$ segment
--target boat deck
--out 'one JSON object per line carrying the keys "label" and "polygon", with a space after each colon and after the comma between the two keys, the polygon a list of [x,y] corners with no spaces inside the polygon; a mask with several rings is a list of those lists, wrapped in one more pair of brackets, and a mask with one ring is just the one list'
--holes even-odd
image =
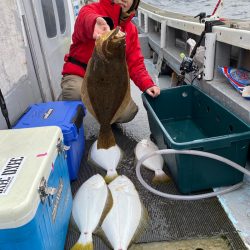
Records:
{"label": "boat deck", "polygon": [[[217,198],[213,198],[196,201],[180,201],[168,200],[157,196],[144,189],[137,179],[135,172],[135,162],[134,149],[138,141],[142,139],[150,137],[150,132],[146,112],[143,107],[140,95],[140,91],[131,83],[132,97],[138,105],[140,110],[134,120],[129,123],[120,125],[114,128],[114,131],[117,143],[123,151],[124,155],[122,160],[118,168],[118,173],[126,175],[132,180],[136,187],[143,203],[147,209],[149,214],[150,220],[147,230],[135,243],[164,242],[170,242],[182,240],[196,239],[211,239],[215,237],[221,237],[229,242],[230,247],[226,248],[238,250],[248,249],[243,242],[238,232]],[[81,184],[96,172],[87,162],[87,155],[90,147],[97,137],[99,126],[91,115],[88,114],[84,119],[84,124],[86,140],[86,146],[85,155],[83,159],[78,180],[72,183],[72,189],[73,195],[77,190]],[[69,227],[68,235],[64,250],[68,250],[77,240],[80,235]],[[158,186],[161,191],[174,194],[178,194],[175,184],[172,182],[166,185]],[[95,249],[102,250],[109,249],[98,236],[94,236],[94,243]],[[160,77],[158,83],[162,87],[167,87],[168,78]],[[156,79],[156,75],[150,61],[146,62],[150,74]],[[153,174],[146,170],[142,174],[149,184]],[[136,249],[137,244],[133,244],[131,249]],[[225,249],[223,248],[212,248],[215,249]],[[163,248],[167,250],[172,248]]]}

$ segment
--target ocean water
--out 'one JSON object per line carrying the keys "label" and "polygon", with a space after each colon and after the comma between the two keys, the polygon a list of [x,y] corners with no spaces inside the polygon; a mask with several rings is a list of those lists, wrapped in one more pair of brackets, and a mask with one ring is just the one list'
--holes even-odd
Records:
{"label": "ocean water", "polygon": [[[218,0],[142,0],[143,2],[148,3],[165,10],[187,14],[195,16],[201,12],[206,12],[207,15],[212,13],[215,7]],[[221,13],[221,17],[235,19],[250,20],[250,0],[224,0],[224,5],[223,9]]]}

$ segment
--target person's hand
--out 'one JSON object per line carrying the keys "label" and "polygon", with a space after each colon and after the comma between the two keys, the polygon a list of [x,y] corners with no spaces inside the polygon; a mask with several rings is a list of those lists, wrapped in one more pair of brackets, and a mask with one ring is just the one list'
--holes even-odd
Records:
{"label": "person's hand", "polygon": [[93,39],[97,40],[96,39],[104,33],[110,31],[110,28],[106,21],[102,17],[98,17],[96,20],[96,23],[94,27],[93,38]]}
{"label": "person's hand", "polygon": [[150,95],[152,97],[158,97],[156,96],[160,95],[160,88],[157,86],[155,85],[151,87],[146,90],[146,93]]}

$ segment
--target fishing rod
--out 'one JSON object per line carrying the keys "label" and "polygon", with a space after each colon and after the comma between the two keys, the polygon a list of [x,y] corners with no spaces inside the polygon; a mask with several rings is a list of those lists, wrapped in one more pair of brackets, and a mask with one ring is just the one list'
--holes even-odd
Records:
{"label": "fishing rod", "polygon": [[176,85],[182,85],[184,82],[186,72],[187,73],[195,72],[199,71],[198,66],[193,63],[193,59],[197,51],[197,49],[201,44],[206,34],[212,32],[212,27],[218,25],[222,25],[226,24],[222,21],[225,19],[220,18],[220,13],[223,7],[223,0],[218,0],[218,1],[212,13],[212,15],[208,15],[204,12],[199,13],[199,14],[194,17],[195,18],[199,17],[199,22],[205,24],[205,27],[201,34],[199,39],[192,50],[190,54],[190,56],[185,56],[184,53],[181,53],[182,61],[180,67],[181,74],[178,77],[178,84]]}

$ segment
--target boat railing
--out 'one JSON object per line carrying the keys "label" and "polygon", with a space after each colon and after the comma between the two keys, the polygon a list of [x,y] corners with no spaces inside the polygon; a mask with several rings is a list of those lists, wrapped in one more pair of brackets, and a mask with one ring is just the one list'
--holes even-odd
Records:
{"label": "boat railing", "polygon": [[[250,71],[250,25],[248,21],[232,20],[225,20],[225,25],[213,26],[211,33],[213,37],[212,40],[205,38],[201,45],[205,48],[205,52],[203,72],[208,74],[203,75],[203,80],[195,80],[194,83],[198,85],[208,94],[213,97],[223,105],[233,112],[240,116],[245,121],[250,123],[250,101],[245,99],[231,87],[227,80],[218,70],[218,66],[229,66],[235,68],[243,68]],[[204,24],[193,17],[187,15],[165,11],[141,1],[138,11],[136,23],[139,31],[143,36],[147,38],[150,47],[157,55],[157,60],[156,65],[160,65],[162,61],[166,61],[166,64],[172,68],[177,74],[180,74],[180,66],[182,59],[180,55],[182,53],[188,55],[189,51],[186,42],[188,38],[193,38],[197,43],[204,28]],[[191,83],[193,78],[192,74],[187,74],[185,79],[187,83]]]}

